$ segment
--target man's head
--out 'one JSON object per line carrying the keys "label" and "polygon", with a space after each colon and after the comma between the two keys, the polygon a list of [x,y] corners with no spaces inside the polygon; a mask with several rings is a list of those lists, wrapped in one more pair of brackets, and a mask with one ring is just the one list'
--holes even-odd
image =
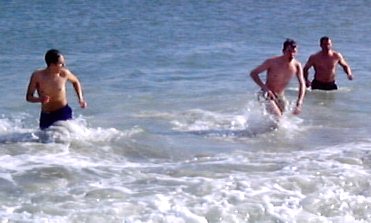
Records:
{"label": "man's head", "polygon": [[321,37],[320,42],[320,47],[323,49],[321,50],[328,51],[332,48],[332,42],[330,38],[326,36],[322,36],[324,37]]}
{"label": "man's head", "polygon": [[295,55],[297,51],[297,45],[295,41],[291,39],[286,39],[284,43],[283,44],[283,50],[282,50],[284,54],[288,54],[290,55],[290,59],[294,58]]}
{"label": "man's head", "polygon": [[295,41],[291,39],[288,38],[288,40],[287,38],[283,44],[283,51],[285,51],[288,47],[295,48],[296,48],[297,45]]}
{"label": "man's head", "polygon": [[53,64],[56,65],[63,67],[64,65],[64,60],[63,56],[60,52],[59,50],[54,49],[49,49],[45,55],[45,61],[48,67]]}

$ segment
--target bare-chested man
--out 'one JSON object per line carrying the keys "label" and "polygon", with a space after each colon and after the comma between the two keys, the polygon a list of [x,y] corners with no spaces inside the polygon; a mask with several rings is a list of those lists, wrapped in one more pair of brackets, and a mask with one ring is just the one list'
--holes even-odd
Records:
{"label": "bare-chested man", "polygon": [[[278,116],[278,117],[282,115],[287,105],[287,101],[284,95],[285,89],[294,75],[297,77],[299,84],[299,89],[298,96],[295,109],[294,109],[293,113],[297,115],[301,112],[301,110],[305,93],[305,83],[302,71],[301,63],[294,58],[297,52],[297,48],[295,40],[287,39],[283,44],[283,55],[270,58],[266,60],[260,65],[253,70],[252,70],[250,74],[252,78],[261,89],[261,93],[264,98],[268,103],[268,111],[274,115]],[[264,84],[258,75],[261,73],[265,71],[267,71],[266,80]]]}
{"label": "bare-chested man", "polygon": [[[50,49],[45,56],[46,68],[34,71],[32,75],[27,89],[26,100],[33,103],[41,103],[40,124],[39,122],[40,129],[46,129],[58,121],[72,119],[72,109],[68,106],[66,94],[66,83],[67,81],[71,82],[76,92],[79,102],[81,108],[84,108],[88,105],[84,99],[80,83],[76,76],[65,67],[65,61],[63,55],[58,50]],[[37,96],[35,96],[35,92],[37,92]]]}
{"label": "bare-chested man", "polygon": [[[307,87],[311,87],[312,89],[327,90],[336,90],[337,86],[335,82],[336,74],[336,65],[339,64],[341,65],[349,80],[352,80],[353,78],[351,70],[349,66],[343,57],[339,52],[332,50],[332,42],[330,38],[325,36],[320,39],[320,43],[321,51],[318,52],[310,56],[307,62],[304,67],[303,72]],[[309,75],[308,70],[313,66],[315,72],[313,81],[311,83],[308,78]]]}

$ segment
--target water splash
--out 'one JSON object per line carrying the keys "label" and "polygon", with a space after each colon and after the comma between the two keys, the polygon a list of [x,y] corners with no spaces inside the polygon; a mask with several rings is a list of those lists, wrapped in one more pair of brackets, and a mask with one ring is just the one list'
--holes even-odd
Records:
{"label": "water splash", "polygon": [[58,143],[81,142],[88,142],[92,143],[97,142],[106,142],[118,140],[123,137],[130,137],[141,132],[143,130],[136,126],[131,129],[122,131],[114,128],[109,128],[107,129],[99,127],[93,128],[94,127],[89,127],[87,121],[82,117],[78,117],[77,119],[57,122],[47,129],[42,131],[38,129],[27,128],[23,126],[24,124],[23,120],[19,118],[14,120],[5,118],[0,120],[0,143],[6,144],[9,143],[34,142],[49,143]]}

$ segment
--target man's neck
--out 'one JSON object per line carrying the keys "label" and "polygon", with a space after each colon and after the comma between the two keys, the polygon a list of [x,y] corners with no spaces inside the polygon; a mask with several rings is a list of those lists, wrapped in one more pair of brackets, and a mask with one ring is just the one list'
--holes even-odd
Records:
{"label": "man's neck", "polygon": [[326,50],[328,49],[325,49],[320,52],[324,55],[328,55],[332,54],[332,50],[330,49]]}
{"label": "man's neck", "polygon": [[48,66],[45,70],[46,74],[50,76],[59,75],[59,73],[51,68],[49,67]]}
{"label": "man's neck", "polygon": [[283,61],[287,62],[291,63],[290,62],[294,60],[294,57],[290,55],[285,55],[285,53],[282,57]]}

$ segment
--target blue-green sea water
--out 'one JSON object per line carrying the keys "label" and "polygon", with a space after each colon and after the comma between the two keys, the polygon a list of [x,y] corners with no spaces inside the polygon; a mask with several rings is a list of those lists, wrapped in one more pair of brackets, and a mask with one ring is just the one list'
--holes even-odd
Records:
{"label": "blue-green sea water", "polygon": [[[347,1],[343,0],[308,1],[300,0],[265,1],[245,0],[218,1],[168,0],[139,1],[117,0],[93,1],[35,1],[3,0],[0,4],[0,222],[75,222],[176,223],[275,222],[304,223],[333,222],[362,223],[371,222],[371,126],[369,119],[371,100],[369,73],[371,69],[370,1],[362,0]],[[281,54],[283,40],[289,37],[298,41],[298,59],[303,65],[309,56],[319,50],[319,38],[325,35],[332,38],[335,50],[340,51],[350,65],[355,79],[349,82],[341,68],[337,68],[337,82],[340,88],[336,92],[307,91],[302,112],[298,117],[287,112],[275,130],[256,97],[258,88],[249,76],[249,72],[267,58]],[[74,111],[74,120],[59,123],[43,133],[38,128],[40,105],[26,102],[25,93],[31,73],[36,69],[45,67],[44,54],[49,48],[57,48],[65,55],[66,66],[80,78],[88,105],[88,109],[80,109],[72,86],[68,85],[68,100]],[[297,95],[297,81],[293,79],[285,94],[293,104]]]}

